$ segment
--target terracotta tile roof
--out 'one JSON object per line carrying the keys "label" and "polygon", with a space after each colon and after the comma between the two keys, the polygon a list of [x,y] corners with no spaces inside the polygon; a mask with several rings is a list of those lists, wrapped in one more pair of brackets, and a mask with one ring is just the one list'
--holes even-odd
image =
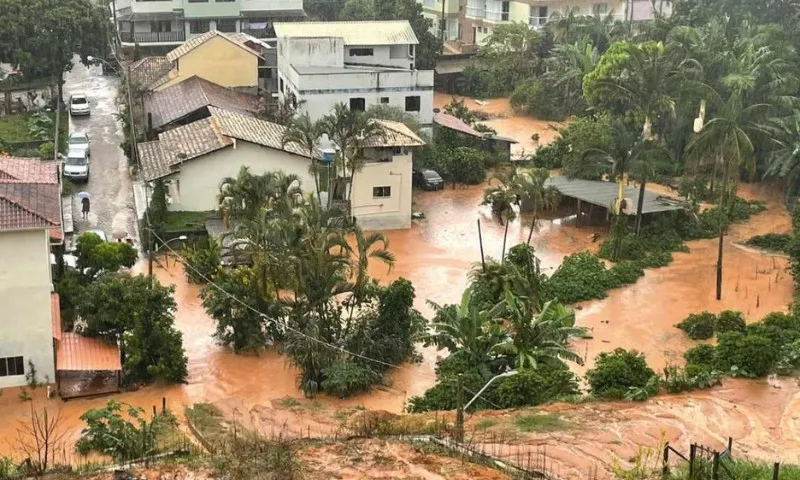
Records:
{"label": "terracotta tile roof", "polygon": [[61,199],[57,164],[30,158],[0,157],[0,231],[9,231],[40,228],[53,230],[51,236],[55,238],[61,238],[60,228],[61,224]]}
{"label": "terracotta tile roof", "polygon": [[386,120],[375,120],[375,122],[380,124],[383,128],[383,135],[372,137],[362,144],[365,147],[371,147],[420,146],[425,145],[425,142],[403,123]]}
{"label": "terracotta tile roof", "polygon": [[130,65],[130,73],[132,83],[139,86],[139,88],[149,89],[153,88],[158,81],[167,75],[172,68],[172,63],[165,56],[155,56],[153,57],[146,57],[135,62]]}
{"label": "terracotta tile roof", "polygon": [[56,352],[56,365],[58,371],[114,371],[121,370],[120,352],[118,347],[108,343],[101,339],[85,337],[79,334],[68,332],[63,332],[61,340],[57,343]]}
{"label": "terracotta tile roof", "polygon": [[145,180],[150,181],[166,176],[177,171],[181,163],[226,147],[233,144],[233,138],[266,147],[284,151],[308,158],[306,150],[292,143],[283,146],[281,141],[286,127],[247,115],[209,106],[210,117],[160,133],[157,141],[143,143],[139,145],[139,153],[142,164],[142,169]]}
{"label": "terracotta tile roof", "polygon": [[52,328],[52,335],[54,339],[58,340],[62,340],[62,331],[61,316],[59,294],[57,293],[51,293],[51,306]]}
{"label": "terracotta tile roof", "polygon": [[481,138],[485,138],[482,134],[460,119],[452,115],[441,112],[435,112],[433,118],[433,122],[441,126],[447,128],[469,135]]}
{"label": "terracotta tile roof", "polygon": [[242,43],[233,39],[224,33],[216,30],[210,30],[210,31],[186,41],[178,47],[167,53],[166,58],[172,63],[204,43],[216,37],[222,37],[239,47],[254,55],[258,56],[258,53],[247,47]]}
{"label": "terracotta tile roof", "polygon": [[145,103],[146,110],[152,115],[152,128],[158,128],[182,118],[209,105],[245,114],[255,113],[260,109],[259,98],[255,96],[237,92],[231,89],[221,86],[197,76],[193,76],[188,79],[162,90],[156,91],[149,95]]}

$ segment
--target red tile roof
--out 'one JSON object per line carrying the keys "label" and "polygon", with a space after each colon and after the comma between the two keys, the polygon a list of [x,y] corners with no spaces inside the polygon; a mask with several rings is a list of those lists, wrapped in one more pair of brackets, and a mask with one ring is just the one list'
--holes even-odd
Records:
{"label": "red tile roof", "polygon": [[51,230],[51,237],[59,239],[63,237],[61,230],[61,203],[58,170],[56,163],[43,161],[34,158],[0,157],[0,232],[39,228]]}
{"label": "red tile roof", "polygon": [[440,126],[454,130],[465,134],[481,138],[485,138],[482,134],[460,119],[454,116],[441,112],[434,113],[433,121]]}
{"label": "red tile roof", "polygon": [[51,305],[52,327],[52,335],[54,339],[58,340],[62,340],[62,330],[61,317],[59,295],[58,293],[51,293]]}
{"label": "red tile roof", "polygon": [[57,342],[56,355],[56,365],[58,371],[116,371],[121,370],[120,352],[117,346],[108,343],[101,339],[85,337],[77,333],[63,332],[61,341]]}

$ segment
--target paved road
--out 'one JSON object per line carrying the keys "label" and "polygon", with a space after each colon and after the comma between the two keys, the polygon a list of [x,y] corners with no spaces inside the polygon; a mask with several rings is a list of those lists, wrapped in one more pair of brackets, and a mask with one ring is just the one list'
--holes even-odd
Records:
{"label": "paved road", "polygon": [[78,92],[85,93],[90,101],[91,115],[87,117],[70,117],[70,132],[81,131],[88,133],[91,144],[90,176],[88,184],[78,183],[74,185],[74,192],[87,191],[91,194],[91,210],[87,221],[81,218],[79,200],[74,196],[73,205],[76,237],[80,232],[92,229],[102,229],[109,238],[136,238],[136,233],[131,180],[126,157],[119,146],[123,138],[121,123],[116,120],[114,114],[118,112],[117,101],[119,78],[115,76],[103,76],[99,67],[87,68],[78,62],[65,77],[64,100],[68,101],[70,94]]}

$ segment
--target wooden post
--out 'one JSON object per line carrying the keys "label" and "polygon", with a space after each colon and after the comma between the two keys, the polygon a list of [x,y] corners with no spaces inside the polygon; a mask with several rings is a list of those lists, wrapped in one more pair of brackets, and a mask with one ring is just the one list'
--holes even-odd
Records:
{"label": "wooden post", "polygon": [[581,200],[577,198],[577,211],[576,226],[579,227],[581,226]]}
{"label": "wooden post", "polygon": [[773,472],[773,480],[779,480],[780,464],[780,462],[776,462],[774,463]]}
{"label": "wooden post", "polygon": [[460,443],[463,441],[464,429],[464,424],[463,426],[464,418],[463,405],[464,401],[463,394],[463,374],[458,374],[457,379],[457,398],[456,423],[455,440]]}
{"label": "wooden post", "polygon": [[509,219],[506,219],[505,231],[504,232],[503,243],[501,255],[501,264],[504,264],[505,257],[506,245],[508,229],[510,221]]}
{"label": "wooden post", "polygon": [[732,446],[733,442],[732,437],[729,437],[728,440],[728,444],[727,448],[728,456],[732,458]]}
{"label": "wooden post", "polygon": [[663,451],[662,474],[665,476],[669,474],[669,442],[666,442]]}
{"label": "wooden post", "polygon": [[481,260],[483,272],[487,271],[486,270],[484,252],[482,241],[481,227],[480,220],[478,218],[477,222],[479,238],[480,251],[481,255]]}
{"label": "wooden post", "polygon": [[694,464],[696,456],[696,451],[697,445],[695,444],[691,444],[690,447],[689,469],[689,477],[693,479],[694,469]]}
{"label": "wooden post", "polygon": [[162,397],[162,414],[165,414],[166,412],[166,397]]}
{"label": "wooden post", "polygon": [[720,457],[720,453],[715,451],[714,453],[712,469],[712,480],[718,480],[719,478],[719,469]]}

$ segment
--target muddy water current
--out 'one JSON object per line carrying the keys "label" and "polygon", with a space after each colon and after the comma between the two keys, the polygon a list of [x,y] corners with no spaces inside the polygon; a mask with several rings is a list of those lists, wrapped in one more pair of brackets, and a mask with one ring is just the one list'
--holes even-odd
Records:
{"label": "muddy water current", "polygon": [[[742,248],[734,244],[760,233],[789,231],[790,219],[773,189],[743,185],[741,196],[767,199],[769,208],[746,224],[734,226],[725,240],[723,300],[714,300],[716,240],[690,241],[690,253],[675,253],[675,261],[668,267],[648,271],[636,284],[610,292],[608,299],[581,304],[577,315],[580,324],[592,329],[594,339],[575,343],[574,349],[587,359],[586,366],[575,370],[582,374],[597,353],[620,347],[642,350],[654,368],[659,369],[671,361],[680,362],[682,352],[694,344],[672,326],[692,311],[739,309],[753,322],[769,311],[785,310],[791,298],[792,286],[785,259]],[[564,407],[594,422],[588,433],[562,438],[565,469],[576,449],[616,451],[604,444],[624,438],[627,446],[640,441],[651,445],[661,429],[678,432],[685,438],[700,435],[716,441],[728,435],[740,437],[749,454],[769,456],[785,450],[784,460],[800,460],[796,421],[800,413],[800,388],[784,379],[778,388],[762,381],[749,382],[736,380],[712,391],[665,397],[641,404],[607,407],[603,405]],[[251,419],[257,425],[294,422],[296,417],[275,415],[274,403],[285,397],[303,397],[296,385],[297,371],[280,353],[272,349],[258,356],[235,355],[213,341],[214,323],[203,310],[198,294],[200,287],[187,283],[180,264],[162,259],[154,272],[161,283],[175,285],[176,325],[182,332],[189,365],[189,383],[179,386],[152,386],[114,396],[117,400],[150,409],[165,398],[169,407],[180,415],[184,406],[199,402],[216,402],[227,413]],[[483,186],[416,193],[413,210],[425,213],[425,220],[415,220],[411,230],[386,232],[397,261],[391,272],[381,265],[370,265],[371,274],[386,282],[402,276],[412,281],[417,293],[416,307],[428,316],[432,311],[425,301],[440,303],[457,302],[467,282],[467,270],[481,258],[477,223],[481,221],[484,252],[486,257],[501,257],[504,228],[493,219],[486,207],[479,207]],[[400,413],[407,398],[421,394],[434,383],[434,362],[442,352],[424,348],[421,363],[407,364],[388,373],[387,385],[348,400],[321,397],[316,400],[321,409],[360,406]],[[599,246],[591,238],[592,234],[606,235],[605,227],[575,227],[569,216],[542,220],[531,241],[546,273],[550,274],[565,255]],[[89,408],[103,405],[108,398],[79,399],[66,402],[45,399],[43,389],[32,391],[33,405],[60,412],[63,427],[74,441],[83,425],[78,417]],[[30,403],[18,400],[16,391],[8,390],[0,398],[0,454],[12,453],[18,422],[30,411]],[[498,107],[513,126],[498,132],[524,141],[536,130],[543,133],[541,122],[509,115],[507,105]],[[508,247],[527,240],[530,220],[524,217],[508,225]],[[558,442],[558,435],[542,442]],[[598,453],[597,461],[609,461]]]}

